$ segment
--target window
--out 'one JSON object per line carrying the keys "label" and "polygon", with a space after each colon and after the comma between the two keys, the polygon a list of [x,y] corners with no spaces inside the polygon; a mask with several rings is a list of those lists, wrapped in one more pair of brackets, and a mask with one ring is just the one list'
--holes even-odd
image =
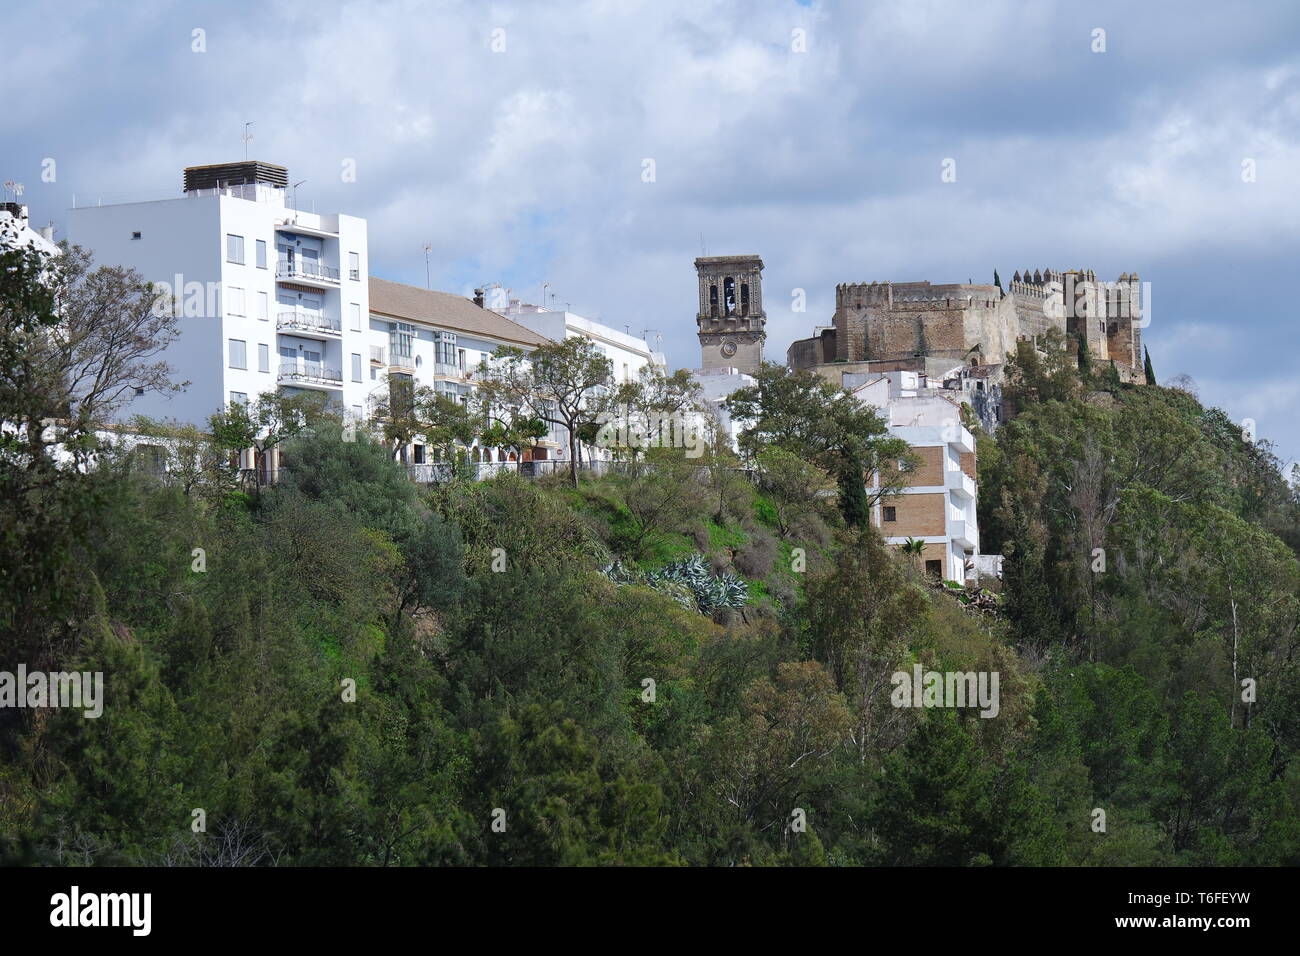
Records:
{"label": "window", "polygon": [[887,522],[895,522],[897,519],[895,506],[883,506],[883,520]]}
{"label": "window", "polygon": [[358,353],[351,353],[352,381],[357,382],[363,381],[362,372],[362,356]]}
{"label": "window", "polygon": [[421,464],[425,463],[425,446],[420,444],[415,444],[413,447],[413,463],[417,464]]}
{"label": "window", "polygon": [[359,303],[351,303],[349,307],[350,311],[350,327],[352,331],[362,331],[361,320],[361,309]]}
{"label": "window", "polygon": [[258,292],[257,319],[264,321],[269,321],[269,295],[265,292]]}
{"label": "window", "polygon": [[926,574],[931,577],[938,578],[942,576],[942,560],[925,560],[925,568]]}
{"label": "window", "polygon": [[140,444],[135,446],[133,453],[143,472],[155,477],[160,477],[166,474],[166,455],[163,446],[151,444]]}
{"label": "window", "polygon": [[232,234],[227,234],[226,239],[227,261],[236,264],[244,264],[244,237]]}
{"label": "window", "polygon": [[270,369],[270,353],[268,344],[263,343],[258,345],[258,371],[264,373],[269,373]]}
{"label": "window", "polygon": [[409,360],[412,354],[412,342],[414,327],[408,324],[399,322],[392,322],[390,333],[390,362],[395,365],[405,364],[409,366]]}
{"label": "window", "polygon": [[741,282],[740,313],[742,317],[749,315],[749,286],[747,282]]}
{"label": "window", "polygon": [[724,316],[731,316],[735,314],[736,310],[736,296],[735,283],[733,277],[725,277],[723,285],[723,294]]}
{"label": "window", "polygon": [[227,294],[228,301],[227,303],[226,314],[241,317],[245,316],[245,293],[244,289],[237,287],[228,287]]}
{"label": "window", "polygon": [[229,367],[235,369],[246,369],[246,342],[242,340],[229,339]]}
{"label": "window", "polygon": [[456,334],[448,332],[434,332],[435,352],[435,362],[445,365],[454,366],[458,363],[456,340]]}
{"label": "window", "polygon": [[140,240],[142,237],[142,233],[138,231],[133,231],[131,235],[131,240]]}
{"label": "window", "polygon": [[349,252],[349,278],[357,282],[360,278],[359,253],[355,252]]}
{"label": "window", "polygon": [[377,368],[373,366],[370,369],[370,378],[373,382],[377,380]]}
{"label": "window", "polygon": [[230,398],[230,403],[233,405],[240,405],[247,406],[248,402],[248,397],[247,393],[235,391],[229,392]]}
{"label": "window", "polygon": [[267,242],[264,240],[256,240],[255,248],[256,264],[256,268],[267,269]]}

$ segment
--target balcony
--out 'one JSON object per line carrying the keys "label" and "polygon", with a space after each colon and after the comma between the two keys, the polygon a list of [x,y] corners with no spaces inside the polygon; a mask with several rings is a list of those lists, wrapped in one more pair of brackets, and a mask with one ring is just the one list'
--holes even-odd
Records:
{"label": "balcony", "polygon": [[431,375],[435,378],[446,378],[463,379],[467,378],[467,374],[465,370],[453,364],[434,362]]}
{"label": "balcony", "polygon": [[322,238],[337,238],[339,234],[336,229],[327,228],[319,215],[295,211],[293,215],[275,224],[276,232],[304,235]]}
{"label": "balcony", "polygon": [[385,349],[381,346],[370,346],[370,361],[381,366],[385,364]]}
{"label": "balcony", "polygon": [[390,349],[388,370],[405,373],[414,373],[415,369],[414,358],[410,355],[402,355]]}
{"label": "balcony", "polygon": [[292,333],[306,337],[325,340],[340,339],[342,334],[341,321],[315,312],[294,309],[277,313],[277,331]]}
{"label": "balcony", "polygon": [[949,538],[957,545],[965,549],[978,549],[978,532],[973,524],[964,520],[949,520],[948,525]]}
{"label": "balcony", "polygon": [[317,260],[299,257],[293,260],[281,259],[277,265],[277,280],[298,283],[318,288],[336,288],[340,286],[339,270],[321,263]]}
{"label": "balcony", "polygon": [[976,495],[976,484],[974,480],[960,470],[953,470],[945,472],[945,487],[959,498],[974,499]]}
{"label": "balcony", "polygon": [[340,389],[344,386],[341,370],[330,369],[319,363],[305,362],[288,363],[280,363],[277,379],[278,384],[291,385],[301,387],[327,389]]}

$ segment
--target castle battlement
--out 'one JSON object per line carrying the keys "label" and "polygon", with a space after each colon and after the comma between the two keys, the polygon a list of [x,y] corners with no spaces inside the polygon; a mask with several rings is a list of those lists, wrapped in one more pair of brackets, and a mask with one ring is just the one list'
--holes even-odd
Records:
{"label": "castle battlement", "polygon": [[1015,271],[1005,292],[998,284],[871,281],[836,284],[833,331],[822,332],[796,350],[824,361],[886,361],[923,356],[1000,364],[1021,338],[1035,340],[1053,330],[1084,346],[1095,361],[1113,361],[1136,375],[1141,369],[1141,353],[1137,273],[1124,272],[1115,282],[1100,281],[1091,269]]}

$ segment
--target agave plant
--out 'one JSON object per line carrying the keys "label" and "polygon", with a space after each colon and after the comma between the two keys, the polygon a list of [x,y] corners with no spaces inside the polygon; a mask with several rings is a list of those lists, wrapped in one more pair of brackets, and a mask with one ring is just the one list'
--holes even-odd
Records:
{"label": "agave plant", "polygon": [[683,606],[707,615],[720,608],[741,608],[748,602],[748,586],[744,580],[732,574],[714,575],[702,555],[695,554],[648,573],[642,573],[615,560],[602,569],[602,573],[617,584],[643,584],[671,597]]}

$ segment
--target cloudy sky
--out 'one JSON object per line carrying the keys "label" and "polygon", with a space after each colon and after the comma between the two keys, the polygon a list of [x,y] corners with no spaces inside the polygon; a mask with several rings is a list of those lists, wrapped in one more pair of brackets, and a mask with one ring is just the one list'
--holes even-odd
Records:
{"label": "cloudy sky", "polygon": [[[183,166],[242,159],[244,123],[253,122],[252,157],[288,166],[302,206],[367,217],[373,273],[423,285],[429,243],[433,287],[463,293],[494,281],[535,302],[548,282],[558,303],[617,327],[661,332],[671,366],[696,365],[694,256],[756,252],[764,256],[769,357],[830,318],[837,281],[990,281],[993,270],[1090,268],[1106,279],[1133,270],[1152,283],[1154,315],[1145,337],[1158,378],[1191,375],[1203,400],[1256,423],[1287,461],[1300,457],[1300,384],[1293,285],[1300,248],[1300,6],[1292,1],[1230,3],[723,0],[590,0],[586,2],[149,2],[5,4],[0,178],[23,181],[34,219],[62,226],[71,203],[164,198],[178,194]],[[956,160],[956,182],[941,181],[942,162]],[[807,312],[792,312],[795,289],[806,290]]]}

